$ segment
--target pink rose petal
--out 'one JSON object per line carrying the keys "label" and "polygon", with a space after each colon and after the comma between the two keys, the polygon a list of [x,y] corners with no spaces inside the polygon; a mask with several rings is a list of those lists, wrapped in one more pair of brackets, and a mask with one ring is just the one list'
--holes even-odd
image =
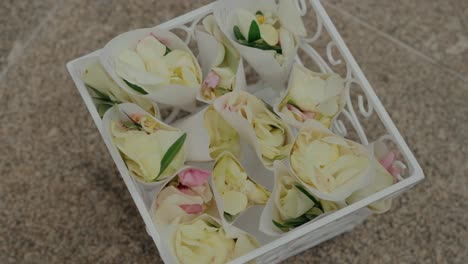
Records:
{"label": "pink rose petal", "polygon": [[311,112],[306,112],[308,111],[303,112],[299,109],[293,105],[291,104],[287,104],[286,106],[288,110],[289,110],[294,113],[295,113],[300,116],[303,120],[312,119],[315,117],[315,113]]}
{"label": "pink rose petal", "polygon": [[386,156],[381,160],[380,161],[381,165],[388,171],[389,171],[392,165],[396,159],[396,156],[394,152],[393,151],[389,151]]}
{"label": "pink rose petal", "polygon": [[214,71],[213,70],[209,72],[203,83],[203,86],[209,88],[213,89],[217,87],[221,80],[220,76]]}
{"label": "pink rose petal", "polygon": [[199,169],[195,169],[191,168],[193,169],[188,169],[180,173],[179,174],[179,179],[181,184],[190,187],[200,186],[204,184],[208,179],[211,175],[210,171],[201,170]]}
{"label": "pink rose petal", "polygon": [[394,177],[395,182],[398,182],[399,180],[400,175],[404,172],[404,168],[394,163],[397,161],[398,152],[396,151],[391,151],[387,153],[387,154],[380,162],[383,167]]}
{"label": "pink rose petal", "polygon": [[389,169],[389,173],[398,181],[398,176],[399,176],[403,173],[404,169],[399,166],[393,166]]}
{"label": "pink rose petal", "polygon": [[186,213],[191,214],[198,214],[202,212],[203,210],[203,206],[199,204],[185,204],[183,205],[179,205],[179,207],[183,209]]}

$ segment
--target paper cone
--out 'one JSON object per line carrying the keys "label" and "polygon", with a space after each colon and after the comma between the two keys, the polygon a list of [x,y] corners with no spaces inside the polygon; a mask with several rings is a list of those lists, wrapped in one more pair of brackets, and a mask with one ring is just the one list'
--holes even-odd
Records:
{"label": "paper cone", "polygon": [[[225,95],[217,99],[213,104],[214,107],[222,116],[239,134],[242,140],[244,140],[254,148],[260,161],[261,161],[268,170],[273,170],[273,166],[265,163],[257,137],[250,121],[246,119],[240,115],[236,112],[231,112],[226,106],[231,96],[236,96],[234,92]],[[273,113],[266,108],[265,104],[261,102],[258,98],[246,92],[240,91],[239,93],[247,98],[251,102],[253,102],[251,106],[252,111],[254,114],[262,113],[267,111]],[[291,130],[289,126],[284,123],[282,126],[286,133],[286,145],[290,144],[294,141],[294,137]]]}
{"label": "paper cone", "polygon": [[116,73],[116,61],[118,57],[126,49],[135,50],[138,41],[150,35],[153,35],[163,42],[169,49],[174,50],[179,49],[188,52],[191,56],[196,68],[198,77],[201,78],[202,75],[200,67],[195,57],[186,44],[181,39],[171,32],[160,28],[154,28],[149,28],[133,30],[119,35],[106,44],[100,55],[100,59],[103,66],[116,83],[127,92],[135,96],[139,96],[156,102],[165,105],[177,107],[189,111],[194,111],[196,102],[196,94],[199,87],[190,87],[179,85],[168,85],[161,87],[156,91],[150,91],[145,95],[137,92],[128,86],[120,76]]}
{"label": "paper cone", "polygon": [[[150,214],[152,218],[158,232],[161,232],[171,224],[171,222],[175,220],[175,218],[171,219],[165,219],[168,221],[157,219],[157,208],[158,210],[157,201],[160,193],[172,182],[178,178],[180,173],[189,169],[200,169],[192,166],[184,166],[172,176],[165,181],[164,185],[160,185],[155,193],[150,210]],[[219,218],[216,202],[213,196],[212,196],[211,200],[206,204],[207,208],[201,214],[195,215],[186,215],[189,219],[185,221],[190,221],[200,215],[205,213],[211,216]],[[213,187],[211,182],[212,181],[208,180],[208,184],[210,189],[211,194],[213,195],[213,191]],[[184,210],[181,208],[182,212]]]}
{"label": "paper cone", "polygon": [[[86,71],[91,64],[99,62],[99,57],[97,53],[95,55],[84,57],[75,61],[73,65],[73,74],[80,77],[80,82],[75,84],[77,85],[86,88],[91,97],[99,97],[93,90],[88,88],[89,86],[108,96],[113,100],[116,101],[134,103],[138,105],[157,118],[161,117],[158,105],[154,102],[150,101],[140,98],[136,98],[129,94],[114,82],[107,74],[107,72],[104,72],[104,77],[109,79],[97,80],[93,80],[93,84],[87,85],[84,76]],[[98,107],[96,100],[93,100],[95,106]],[[111,87],[102,87],[104,86],[113,86]],[[98,73],[96,74],[103,75]]]}
{"label": "paper cone", "polygon": [[[231,256],[227,261],[231,261],[241,256],[246,254],[255,248],[261,247],[256,238],[240,229],[235,227],[230,227],[228,232],[219,220],[208,215],[204,214],[191,221],[190,223],[194,223],[198,220],[202,220],[209,223],[215,227],[224,229],[227,238],[232,238],[236,243],[234,249]],[[178,258],[176,252],[175,245],[176,247],[176,234],[180,223],[174,220],[174,223],[164,230],[161,235],[162,241],[166,241],[164,250],[168,251],[170,257],[168,263],[180,264],[181,263]],[[243,246],[247,246],[241,242],[245,243],[244,239],[248,239],[250,244],[253,248],[249,247],[247,251],[243,250]],[[238,241],[241,244],[237,244]]]}
{"label": "paper cone", "polygon": [[[207,116],[207,111],[214,111],[213,107],[209,106],[194,114],[184,119],[177,121],[173,126],[187,133],[186,148],[186,156],[188,161],[197,162],[202,162],[211,161],[215,159],[218,152],[223,151],[223,150],[233,152],[234,155],[239,156],[241,147],[238,134],[236,137],[238,141],[237,146],[234,138],[233,141],[234,149],[225,148],[225,146],[213,146],[211,140],[208,126],[213,126],[214,130],[216,125],[223,126],[218,129],[222,129],[225,133],[228,129],[229,124],[223,124],[218,121],[214,123],[214,120],[209,120]],[[236,133],[233,128],[233,133]]]}
{"label": "paper cone", "polygon": [[[114,147],[109,151],[114,152],[120,155],[116,155],[121,158],[124,163],[125,162],[120,154],[119,150],[113,142],[112,135],[110,130],[111,120],[129,120],[123,113],[132,114],[139,114],[147,116],[151,116],[149,114],[138,106],[134,104],[130,103],[123,103],[113,107],[107,111],[103,118],[103,134],[105,137],[104,139],[108,141]],[[165,184],[165,183],[169,177],[153,182],[146,182],[141,178],[136,176],[129,170],[129,174],[133,176],[138,185],[142,187],[146,191],[153,191],[159,186]],[[159,124],[164,130],[171,131],[179,131],[179,130],[164,123],[155,118],[152,119]],[[184,151],[182,147],[182,151]],[[185,155],[184,158],[185,161]]]}
{"label": "paper cone", "polygon": [[[275,183],[273,191],[271,196],[263,210],[260,219],[259,226],[259,230],[271,236],[279,236],[287,232],[282,230],[273,224],[273,220],[281,224],[285,219],[281,219],[281,214],[277,204],[279,203],[280,193],[280,183],[281,177],[289,176],[292,180],[304,187],[295,176],[291,173],[286,165],[282,161],[277,161],[274,165],[275,169],[274,174],[275,179]],[[325,210],[325,212],[306,223],[296,228],[299,228],[324,217],[330,214],[335,211],[329,211]],[[339,204],[334,204],[339,208],[344,207],[346,204],[342,202],[337,203]],[[313,207],[314,202],[310,201]],[[320,202],[324,202],[318,199]]]}
{"label": "paper cone", "polygon": [[[287,89],[281,94],[280,98],[274,105],[274,110],[284,121],[290,125],[295,128],[301,128],[305,121],[301,122],[294,118],[290,110],[286,110],[287,99],[291,96],[290,92],[294,85],[301,85],[309,88],[310,93],[319,92],[316,90],[322,87],[317,87],[311,86],[307,79],[309,78],[323,76],[336,76],[331,74],[325,74],[313,72],[301,65],[296,63],[293,66],[289,80]],[[326,116],[330,120],[326,120],[308,119],[309,120],[315,120],[318,122],[320,122],[329,128],[333,123],[336,118],[344,108],[346,104],[344,79],[343,82],[343,88],[339,94],[331,94],[320,103],[325,102],[329,100],[337,100],[338,110],[335,114],[331,116]],[[303,84],[298,82],[304,80]],[[305,98],[306,94],[303,98]]]}
{"label": "paper cone", "polygon": [[[220,30],[216,24],[212,16],[208,16],[203,21],[203,23],[207,32],[198,30],[196,31],[196,35],[199,52],[199,58],[201,65],[204,80],[212,69],[219,66],[228,67],[235,75],[235,79],[233,83],[232,91],[241,90],[245,90],[246,86],[245,73],[244,74],[243,62],[237,50],[232,46],[227,38],[223,36]],[[197,100],[207,103],[211,103],[213,100],[205,97],[202,92],[202,85],[197,94]]]}
{"label": "paper cone", "polygon": [[[339,201],[343,201],[353,193],[353,192],[370,184],[373,170],[373,165],[371,161],[373,150],[365,147],[360,144],[346,139],[342,139],[353,149],[354,155],[368,159],[369,163],[366,169],[353,178],[348,180],[339,187],[328,193],[319,190],[303,181],[297,174],[291,163],[291,154],[294,152],[296,141],[291,150],[288,161],[288,165],[291,171],[296,177],[301,184],[305,186],[310,193],[319,198],[324,200],[337,202]],[[305,129],[311,129],[315,133],[322,133],[328,136],[337,136],[321,124],[308,120],[304,125],[299,132],[297,139],[300,135],[301,131]]]}
{"label": "paper cone", "polygon": [[[306,37],[305,27],[298,11],[291,0],[281,0],[278,6],[274,0],[259,0],[255,1],[245,0],[238,0],[234,1],[226,0],[219,0],[214,8],[214,15],[221,29],[234,46],[238,49],[244,59],[257,71],[261,78],[275,89],[279,90],[283,89],[291,67],[296,55],[300,40],[299,37]],[[294,51],[289,54],[284,54],[285,58],[282,65],[276,60],[272,52],[246,46],[239,44],[234,36],[233,29],[236,24],[236,10],[243,9],[255,14],[259,10],[268,11],[274,14],[278,15],[279,20],[283,27],[293,34],[295,45]]]}
{"label": "paper cone", "polygon": [[[255,206],[261,204],[253,204],[253,201],[249,200],[246,208],[241,212],[229,219],[225,218],[225,205],[222,195],[217,188],[215,182],[218,177],[225,177],[225,175],[216,175],[216,167],[219,161],[225,157],[229,157],[239,167],[241,171],[246,172],[241,164],[236,157],[229,152],[225,152],[220,155],[217,159],[214,164],[212,178],[211,176],[212,185],[214,189],[213,191],[217,206],[219,215],[220,215],[224,225],[227,226],[232,225],[238,217],[246,212],[250,207]],[[263,192],[269,195],[269,191],[265,188],[252,179],[248,174],[247,179],[251,181],[255,185]]]}

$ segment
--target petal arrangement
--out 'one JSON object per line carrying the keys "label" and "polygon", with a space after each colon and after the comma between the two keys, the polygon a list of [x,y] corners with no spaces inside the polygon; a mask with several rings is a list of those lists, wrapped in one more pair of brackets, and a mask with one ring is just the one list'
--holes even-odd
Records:
{"label": "petal arrangement", "polygon": [[[257,231],[272,237],[280,236],[364,199],[400,181],[405,173],[405,165],[400,159],[398,152],[389,148],[382,138],[366,146],[335,134],[332,129],[335,120],[346,107],[345,94],[348,88],[344,79],[337,74],[329,72],[314,72],[294,61],[306,31],[298,10],[290,0],[236,0],[218,0],[213,13],[201,18],[191,37],[198,43],[196,55],[189,45],[172,32],[161,28],[141,29],[124,33],[111,40],[97,57],[89,58],[82,74],[82,78],[102,119],[105,138],[140,190],[152,202],[147,205],[172,263],[227,263],[261,246],[255,235]],[[244,69],[244,60],[258,73],[273,100],[247,85]],[[374,213],[383,213],[391,208],[391,198],[386,198],[368,204],[367,208]],[[246,220],[254,216],[258,221],[245,226]]]}

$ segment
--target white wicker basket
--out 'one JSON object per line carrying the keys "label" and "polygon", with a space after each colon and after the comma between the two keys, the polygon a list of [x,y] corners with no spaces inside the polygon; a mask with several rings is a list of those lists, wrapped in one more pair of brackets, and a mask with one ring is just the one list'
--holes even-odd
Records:
{"label": "white wicker basket", "polygon": [[[299,227],[278,238],[273,240],[254,251],[231,262],[232,263],[245,263],[254,259],[259,263],[277,263],[289,257],[349,230],[363,221],[371,214],[366,206],[385,197],[395,197],[411,187],[424,178],[421,168],[384,108],[321,4],[319,0],[310,0],[309,12],[313,12],[316,19],[316,30],[313,36],[303,41],[301,45],[302,54],[309,56],[322,72],[333,72],[335,66],[345,67],[346,73],[347,105],[345,109],[335,121],[331,129],[336,133],[345,136],[353,129],[359,141],[366,146],[369,142],[362,124],[365,120],[375,122],[380,121],[385,128],[385,133],[378,136],[391,140],[403,156],[407,170],[405,177],[397,183],[354,204],[350,205],[314,222]],[[152,194],[140,189],[128,172],[126,166],[115,153],[111,151],[112,157],[147,227],[148,232],[155,242],[158,248],[162,248],[160,238],[154,226],[149,213],[149,208]],[[81,78],[86,61],[99,55],[99,50],[87,55],[69,62],[67,67],[99,131],[103,133],[102,122],[90,95]],[[207,14],[212,13],[213,3],[157,26],[168,29],[180,29],[186,32],[186,43],[192,40],[195,27]],[[326,32],[329,36],[330,40],[325,47],[326,54],[323,58],[315,48],[316,41]],[[305,0],[296,0],[302,15],[306,15],[308,7]],[[255,85],[256,92],[261,92],[264,87],[263,83],[259,83]],[[339,54],[341,59],[334,59],[333,53]],[[110,149],[112,144],[105,139],[106,146]],[[160,256],[164,259],[167,252],[160,252]],[[353,101],[357,101],[357,106],[353,106]]]}

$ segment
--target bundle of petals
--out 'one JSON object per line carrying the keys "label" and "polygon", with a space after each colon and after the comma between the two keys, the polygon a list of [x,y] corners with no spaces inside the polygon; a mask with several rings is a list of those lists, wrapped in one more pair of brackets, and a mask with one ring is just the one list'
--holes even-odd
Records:
{"label": "bundle of petals", "polygon": [[238,158],[240,155],[240,140],[239,135],[236,130],[225,121],[219,113],[215,110],[213,106],[209,106],[207,110],[204,115],[204,125],[209,135],[210,141],[209,148],[210,156],[214,158],[218,157],[222,152],[228,151]]}
{"label": "bundle of petals", "polygon": [[215,198],[219,195],[220,200],[218,209],[226,221],[230,223],[234,221],[237,217],[249,207],[255,205],[265,205],[270,195],[269,191],[251,179],[247,174],[245,170],[237,159],[230,152],[225,152],[218,157],[213,169],[213,179],[215,187]]}
{"label": "bundle of petals", "polygon": [[184,169],[175,175],[162,189],[157,196],[153,208],[153,219],[157,226],[161,227],[169,224],[178,217],[180,222],[187,222],[204,213],[210,214],[216,216],[217,212],[211,189],[209,183],[211,172],[195,168],[190,167]]}
{"label": "bundle of petals", "polygon": [[333,201],[342,201],[353,193],[353,192],[366,186],[370,183],[371,171],[371,156],[368,149],[358,143],[345,139],[334,134],[321,124],[312,120],[308,120],[304,125],[299,132],[290,153],[289,160],[291,168],[294,173],[304,186],[313,194],[321,199]]}
{"label": "bundle of petals", "polygon": [[240,133],[241,138],[249,142],[255,149],[260,159],[266,168],[271,169],[275,160],[281,160],[286,158],[290,149],[293,138],[291,131],[288,125],[282,120],[272,111],[271,107],[260,100],[256,97],[243,91],[229,93],[214,102],[214,107],[229,124]]}
{"label": "bundle of petals", "polygon": [[231,228],[228,233],[219,222],[213,218],[206,215],[202,215],[189,222],[174,224],[169,229],[170,236],[167,242],[169,249],[176,258],[169,263],[191,264],[195,263],[200,264],[223,264],[242,256],[250,252],[259,247],[258,241],[252,236],[236,228]]}
{"label": "bundle of petals", "polygon": [[186,152],[186,157],[188,161],[199,162],[204,162],[211,161],[217,158],[222,152],[227,151],[233,153],[236,157],[240,156],[241,147],[240,142],[240,137],[236,130],[231,125],[225,121],[219,113],[214,108],[212,104],[198,112],[183,119],[176,121],[173,125],[183,131],[187,131]]}
{"label": "bundle of petals", "polygon": [[[398,160],[398,152],[394,150],[389,150],[383,141],[384,140],[377,140],[373,145],[375,158],[373,160],[375,169],[371,183],[367,186],[355,192],[349,197],[346,199],[346,203],[351,204],[359,201],[394,184],[402,179],[401,174],[404,172],[405,166],[402,162]],[[385,198],[373,203],[368,206],[369,209],[375,213],[383,213],[387,211],[391,208],[392,200],[391,198]]]}
{"label": "bundle of petals", "polygon": [[295,64],[291,73],[291,77],[289,82],[288,89],[280,102],[275,108],[276,112],[289,124],[295,127],[299,127],[307,120],[314,120],[318,121],[327,127],[330,127],[334,117],[338,115],[345,106],[344,81],[338,74],[330,74],[316,73],[309,70],[303,66]]}
{"label": "bundle of petals", "polygon": [[298,37],[306,37],[306,31],[300,15],[293,1],[287,0],[280,0],[277,5],[274,0],[259,0],[255,1],[245,0],[230,1],[228,0],[222,0],[217,3],[214,13],[220,27],[233,44],[236,46],[240,53],[259,74],[265,80],[275,87],[280,87],[286,79],[295,56],[300,42]]}
{"label": "bundle of petals", "polygon": [[124,50],[119,56],[116,61],[116,73],[126,82],[129,87],[142,94],[147,94],[160,88],[165,85],[174,84],[191,87],[196,87],[201,83],[201,78],[197,62],[189,52],[179,49],[172,50],[154,35],[149,35],[144,38],[139,40],[135,50],[129,49]]}
{"label": "bundle of petals", "polygon": [[[131,174],[140,181],[148,183],[159,181],[171,176],[182,167],[185,160],[185,156],[183,147],[185,142],[186,134],[159,121],[148,114],[143,114],[140,112],[125,112],[125,110],[120,110],[119,107],[125,108],[126,104],[113,107],[114,111],[109,110],[103,118],[108,121],[110,129],[110,135],[114,144],[120,152]],[[109,116],[121,111],[121,119],[113,119]]]}
{"label": "bundle of petals", "polygon": [[87,61],[89,61],[81,77],[83,81],[87,86],[92,96],[97,109],[101,117],[103,117],[106,111],[115,105],[125,102],[134,103],[138,105],[146,111],[155,117],[159,115],[159,111],[157,105],[148,100],[128,93],[116,84],[104,69],[97,58],[93,58]]}
{"label": "bundle of petals", "polygon": [[283,162],[275,162],[275,184],[271,197],[262,213],[260,224],[260,230],[271,235],[279,235],[290,230],[317,219],[329,212],[337,210],[340,206],[336,203],[320,199],[311,194],[290,172]]}
{"label": "bundle of petals", "polygon": [[202,82],[202,73],[199,63],[186,43],[171,31],[156,27],[150,28],[133,30],[117,36],[107,43],[100,53],[100,60],[103,66],[115,82],[127,92],[136,96],[142,97],[157,103],[162,107],[175,107],[190,111],[194,110],[196,106],[196,96]]}
{"label": "bundle of petals", "polygon": [[224,35],[216,23],[212,14],[203,19],[203,25],[204,31],[197,31],[196,33],[199,52],[199,59],[205,76],[198,96],[199,100],[209,103],[215,99],[231,91],[245,88],[245,75],[243,69],[243,64],[239,53]]}

